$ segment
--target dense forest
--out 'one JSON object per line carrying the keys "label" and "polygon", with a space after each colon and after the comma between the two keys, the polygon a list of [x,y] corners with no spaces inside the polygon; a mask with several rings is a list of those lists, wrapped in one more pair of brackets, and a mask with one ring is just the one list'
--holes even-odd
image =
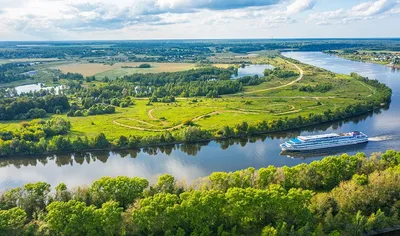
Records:
{"label": "dense forest", "polygon": [[400,199],[400,186],[398,182],[400,175],[400,152],[389,150],[383,154],[377,154],[367,157],[362,153],[351,156],[345,154],[291,167],[278,167],[270,166],[256,170],[252,168],[229,173],[223,172],[216,172],[189,185],[177,181],[174,177],[168,174],[161,175],[156,183],[150,185],[148,180],[136,177],[104,177],[95,181],[90,185],[72,189],[62,183],[53,188],[45,182],[30,183],[20,187],[6,190],[0,197],[0,234],[5,235],[263,235],[267,236],[280,235],[360,235],[394,227],[400,225],[399,209]]}

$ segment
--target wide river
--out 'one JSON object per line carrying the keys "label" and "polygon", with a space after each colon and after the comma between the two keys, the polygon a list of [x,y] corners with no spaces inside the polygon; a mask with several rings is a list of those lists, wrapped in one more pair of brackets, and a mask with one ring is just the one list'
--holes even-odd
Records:
{"label": "wide river", "polygon": [[[189,183],[201,177],[206,176],[215,171],[233,171],[251,167],[260,168],[270,165],[281,166],[286,165],[290,166],[319,159],[326,155],[332,154],[364,152],[368,154],[389,149],[400,149],[400,72],[384,66],[375,64],[350,61],[318,52],[286,52],[285,56],[294,58],[306,63],[327,69],[337,73],[345,73],[356,72],[364,76],[377,79],[393,88],[392,102],[389,108],[377,113],[364,115],[344,121],[320,125],[306,129],[263,136],[246,140],[236,140],[188,145],[182,145],[160,148],[150,148],[138,150],[129,150],[121,152],[112,152],[90,153],[83,155],[61,155],[46,157],[35,157],[4,159],[0,160],[0,191],[5,189],[23,185],[28,182],[44,181],[54,185],[60,182],[64,182],[70,187],[87,184],[103,176],[116,176],[120,175],[144,177],[154,182],[159,174],[170,173],[178,179]],[[279,144],[292,136],[324,133],[331,132],[346,132],[355,130],[361,130],[370,136],[371,140],[368,144],[304,155],[297,157],[290,157],[281,154]]]}

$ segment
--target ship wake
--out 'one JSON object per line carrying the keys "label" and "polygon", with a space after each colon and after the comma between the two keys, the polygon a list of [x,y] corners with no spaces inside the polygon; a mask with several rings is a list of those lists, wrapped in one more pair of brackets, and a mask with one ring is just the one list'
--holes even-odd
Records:
{"label": "ship wake", "polygon": [[372,137],[370,137],[369,136],[368,141],[373,142],[379,142],[391,140],[398,138],[399,138],[399,135],[394,135],[388,134],[387,135],[383,135]]}

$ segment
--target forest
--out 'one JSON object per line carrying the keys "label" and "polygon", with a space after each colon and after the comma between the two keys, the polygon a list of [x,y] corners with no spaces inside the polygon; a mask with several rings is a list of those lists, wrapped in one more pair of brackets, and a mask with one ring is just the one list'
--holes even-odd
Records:
{"label": "forest", "polygon": [[179,182],[172,175],[166,174],[159,176],[157,182],[150,184],[148,180],[136,177],[104,177],[95,181],[90,185],[71,189],[62,182],[53,187],[44,182],[28,183],[23,186],[7,190],[0,196],[0,234],[5,235],[263,235],[267,236],[280,235],[360,235],[400,226],[399,207],[400,201],[398,180],[400,176],[400,152],[389,150],[384,153],[373,154],[369,157],[362,153],[351,156],[346,154],[329,157],[307,164],[302,164],[292,167],[280,167],[270,166],[259,169],[250,168],[229,173],[223,172],[216,172],[191,184]]}

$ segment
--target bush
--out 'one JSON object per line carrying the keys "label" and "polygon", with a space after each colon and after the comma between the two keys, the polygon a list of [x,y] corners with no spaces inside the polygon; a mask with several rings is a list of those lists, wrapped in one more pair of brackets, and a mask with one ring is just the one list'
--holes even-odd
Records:
{"label": "bush", "polygon": [[184,126],[194,126],[195,124],[192,120],[188,119],[189,120],[185,120],[183,123]]}

